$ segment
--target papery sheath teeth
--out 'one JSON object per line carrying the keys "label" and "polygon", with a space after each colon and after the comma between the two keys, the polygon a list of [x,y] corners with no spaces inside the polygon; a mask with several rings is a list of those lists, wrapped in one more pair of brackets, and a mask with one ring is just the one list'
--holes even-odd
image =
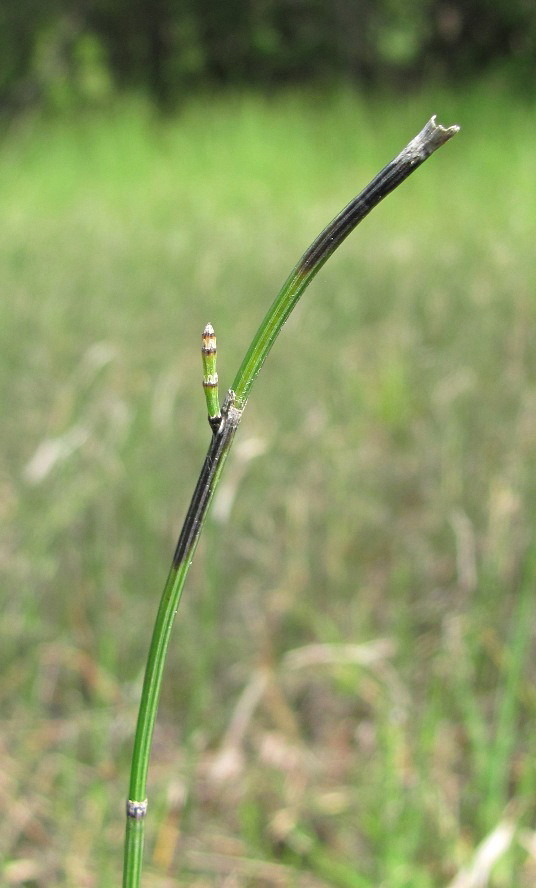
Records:
{"label": "papery sheath teeth", "polygon": [[206,387],[217,387],[219,382],[217,373],[212,373],[214,374],[210,374],[203,379],[203,385]]}

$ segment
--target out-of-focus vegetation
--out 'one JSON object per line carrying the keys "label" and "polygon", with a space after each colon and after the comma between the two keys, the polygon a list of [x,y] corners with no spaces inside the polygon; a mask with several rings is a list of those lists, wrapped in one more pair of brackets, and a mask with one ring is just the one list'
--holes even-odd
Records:
{"label": "out-of-focus vegetation", "polygon": [[0,240],[1,542],[0,704],[2,715],[0,882],[34,887],[103,888],[118,884],[129,757],[143,665],[160,589],[209,435],[201,386],[200,333],[209,319],[219,332],[221,385],[230,381],[259,319],[293,262],[325,223],[435,112],[464,132],[377,209],[318,276],[284,332],[260,376],[187,586],[171,645],[151,771],[146,885],[446,888],[473,860],[478,845],[491,834],[492,888],[528,888],[536,883],[534,582],[536,491],[536,306],[534,109],[511,99],[498,80],[458,98],[430,90],[393,103],[370,101],[352,90],[187,102],[178,118],[161,119],[138,103],[56,121],[21,119],[12,123],[0,148],[2,236]]}
{"label": "out-of-focus vegetation", "polygon": [[533,4],[524,0],[463,0],[414,0],[410,3],[393,0],[229,0],[218,4],[210,0],[56,0],[4,0],[0,5],[0,106],[16,109],[36,102],[54,109],[105,102],[119,89],[135,89],[153,97],[162,107],[183,101],[190,92],[201,87],[244,84],[270,88],[285,83],[347,81],[369,86],[390,84],[405,88],[446,77],[460,81],[505,63],[513,81],[533,91],[536,56],[536,17]]}

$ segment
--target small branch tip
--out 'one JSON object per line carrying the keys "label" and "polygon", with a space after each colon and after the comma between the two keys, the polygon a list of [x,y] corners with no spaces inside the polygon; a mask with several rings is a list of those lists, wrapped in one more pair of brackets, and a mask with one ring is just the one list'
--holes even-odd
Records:
{"label": "small branch tip", "polygon": [[208,413],[208,420],[214,433],[219,428],[221,416],[218,391],[218,376],[216,367],[217,351],[217,346],[215,332],[211,324],[209,322],[204,329],[202,337],[202,347],[201,351],[203,370],[203,385],[206,401]]}

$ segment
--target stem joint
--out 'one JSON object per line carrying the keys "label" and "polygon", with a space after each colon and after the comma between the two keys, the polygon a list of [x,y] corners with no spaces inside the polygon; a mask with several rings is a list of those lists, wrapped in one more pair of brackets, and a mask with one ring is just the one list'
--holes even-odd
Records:
{"label": "stem joint", "polygon": [[148,804],[148,800],[140,801],[131,800],[129,799],[126,804],[126,814],[128,819],[139,821],[144,819],[147,813]]}

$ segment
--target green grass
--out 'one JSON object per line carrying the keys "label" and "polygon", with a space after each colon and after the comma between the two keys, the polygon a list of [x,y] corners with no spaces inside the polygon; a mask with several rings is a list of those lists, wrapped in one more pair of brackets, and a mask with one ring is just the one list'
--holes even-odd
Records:
{"label": "green grass", "polygon": [[[525,848],[536,823],[534,600],[536,473],[536,306],[534,112],[494,84],[457,96],[440,92],[394,100],[364,99],[347,91],[319,97],[291,93],[266,100],[248,95],[188,102],[175,121],[161,121],[139,106],[125,103],[106,116],[12,124],[0,147],[0,286],[0,381],[3,410],[0,475],[2,620],[1,629],[2,793],[6,824],[0,837],[3,884],[102,888],[119,883],[129,758],[144,661],[158,598],[209,435],[201,386],[200,333],[208,320],[217,328],[221,385],[229,385],[258,321],[302,250],[341,206],[437,112],[442,123],[461,123],[463,132],[381,205],[319,274],[278,342],[256,385],[186,590],[173,636],[151,769],[145,886],[214,885],[262,886],[445,888],[504,817],[515,821],[516,835],[486,884],[496,888],[534,884],[536,861]],[[234,734],[226,734],[244,689],[262,685],[257,704]],[[353,664],[344,645],[366,645],[379,639],[387,641],[370,665]],[[334,645],[329,663],[315,647],[301,666],[291,652],[316,644]]]}

